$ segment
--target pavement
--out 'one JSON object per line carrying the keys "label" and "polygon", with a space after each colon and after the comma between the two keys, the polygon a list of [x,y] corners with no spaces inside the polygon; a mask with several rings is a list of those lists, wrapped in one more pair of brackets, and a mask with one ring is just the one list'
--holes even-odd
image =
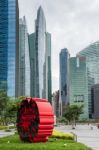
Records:
{"label": "pavement", "polygon": [[14,135],[15,133],[15,131],[13,130],[10,132],[5,132],[4,130],[0,130],[0,139],[2,137],[11,136],[9,135]]}
{"label": "pavement", "polygon": [[[70,133],[72,132],[73,133],[76,135],[77,135],[77,142],[83,143],[84,144],[91,148],[93,149],[91,150],[99,150],[99,129],[94,125],[77,125],[75,129],[71,129],[73,128],[70,126],[62,125],[64,126],[60,125],[54,128],[60,131],[67,133],[67,132]],[[13,130],[10,132],[6,132],[2,130],[1,132],[0,130],[0,138],[3,137],[7,136],[12,135],[16,132]]]}
{"label": "pavement", "polygon": [[77,135],[77,142],[83,143],[84,144],[91,148],[93,149],[91,150],[99,150],[99,129],[94,125],[77,125],[75,129],[71,129],[73,128],[70,126],[61,126],[61,125],[54,128],[60,131],[67,132],[71,132]]}

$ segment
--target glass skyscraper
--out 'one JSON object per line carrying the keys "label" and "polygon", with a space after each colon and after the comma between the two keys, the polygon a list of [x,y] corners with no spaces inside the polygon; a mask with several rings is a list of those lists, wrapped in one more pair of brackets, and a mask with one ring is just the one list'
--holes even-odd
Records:
{"label": "glass skyscraper", "polygon": [[30,58],[30,82],[31,80],[30,85],[30,93],[31,97],[36,97],[36,56],[35,41],[35,33],[33,33],[29,35],[29,44]]}
{"label": "glass skyscraper", "polygon": [[76,55],[81,56],[85,56],[86,58],[87,75],[88,77],[88,103],[89,113],[89,117],[92,118],[92,104],[91,93],[91,89],[94,84],[99,84],[99,41],[96,42],[90,45],[86,48],[81,51]]}
{"label": "glass skyscraper", "polygon": [[87,119],[89,118],[88,105],[88,82],[87,73],[86,62],[86,58],[83,56],[79,56],[75,57],[71,57],[70,60],[70,105],[83,105],[84,107],[83,112],[85,113],[81,114],[80,118],[83,119]]}
{"label": "glass skyscraper", "polygon": [[99,119],[99,84],[94,84],[96,85],[92,86],[91,90],[92,104],[92,110],[93,118],[95,119]]}
{"label": "glass skyscraper", "polygon": [[46,32],[46,22],[43,10],[41,6],[40,6],[37,13],[37,18],[35,22],[35,33],[34,33],[30,35],[29,36],[30,55],[30,59],[31,73],[31,96],[36,97],[44,98],[48,99],[48,97],[50,102],[51,100],[51,36],[50,34]]}
{"label": "glass skyscraper", "polygon": [[18,63],[18,19],[19,21],[18,14],[19,14],[18,7],[18,1],[16,0],[1,0],[0,3],[0,89],[2,89],[6,91],[9,97],[10,96],[15,96],[16,94],[16,87],[15,87],[17,82],[18,76],[16,75]]}
{"label": "glass skyscraper", "polygon": [[46,96],[47,92],[46,94],[46,33],[45,35],[46,31],[46,22],[45,17],[41,6],[38,10],[36,22],[35,21],[36,25],[35,23],[36,33],[36,38],[35,43],[36,41],[35,45],[36,51],[36,93],[37,97],[44,98],[46,98],[47,94]]}
{"label": "glass skyscraper", "polygon": [[61,103],[62,107],[62,111],[64,111],[64,107],[65,107],[67,103],[68,105],[69,99],[69,58],[70,56],[68,50],[65,48],[61,50],[59,57],[60,63],[59,62],[60,67],[59,78],[59,87],[60,85],[59,90],[59,101],[63,103]]}
{"label": "glass skyscraper", "polygon": [[46,84],[47,88],[47,93],[49,102],[53,101],[52,100],[52,83],[51,70],[51,34],[47,32],[46,35],[46,54],[47,52],[46,61],[46,67],[47,65],[46,69],[47,67],[46,71],[47,75],[46,74],[47,78],[46,80],[47,80]]}
{"label": "glass skyscraper", "polygon": [[18,83],[19,81],[18,88],[19,86],[18,91],[18,96],[30,96],[30,61],[29,50],[28,35],[26,21],[25,17],[22,18],[24,19],[20,19],[19,26],[19,79]]}

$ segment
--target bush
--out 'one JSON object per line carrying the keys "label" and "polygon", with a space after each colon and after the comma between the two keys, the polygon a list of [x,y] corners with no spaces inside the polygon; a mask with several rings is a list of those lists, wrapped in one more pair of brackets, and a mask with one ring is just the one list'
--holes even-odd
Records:
{"label": "bush", "polygon": [[63,117],[59,117],[58,119],[57,117],[57,123],[63,123],[67,124],[67,120]]}
{"label": "bush", "polygon": [[15,129],[17,127],[13,126],[0,126],[0,130],[6,130]]}
{"label": "bush", "polygon": [[69,140],[74,140],[74,135],[71,133],[65,133],[55,130],[54,129],[51,137],[54,138],[64,139]]}
{"label": "bush", "polygon": [[16,126],[9,126],[9,129],[16,129]]}
{"label": "bush", "polygon": [[0,130],[7,130],[8,128],[8,126],[0,126]]}

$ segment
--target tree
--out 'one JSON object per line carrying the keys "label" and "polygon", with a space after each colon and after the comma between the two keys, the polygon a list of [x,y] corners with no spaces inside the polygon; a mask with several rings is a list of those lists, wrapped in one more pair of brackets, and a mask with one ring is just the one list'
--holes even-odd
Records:
{"label": "tree", "polygon": [[3,115],[1,114],[5,111],[7,104],[8,99],[9,101],[9,96],[8,98],[6,91],[2,90],[0,90],[0,115]]}
{"label": "tree", "polygon": [[19,97],[19,98],[12,100],[14,99],[10,99],[7,103],[6,112],[5,110],[4,116],[5,120],[4,118],[5,122],[5,123],[7,126],[10,122],[11,123],[15,124],[16,123],[16,119],[17,113],[20,103],[22,100],[23,99],[25,99],[25,97]]}
{"label": "tree", "polygon": [[4,121],[5,125],[7,125],[11,123],[14,123],[14,125],[16,121],[17,107],[15,100],[10,100],[7,102],[7,106],[6,109],[4,113]]}
{"label": "tree", "polygon": [[67,105],[64,115],[64,117],[68,120],[69,124],[71,121],[72,125],[73,130],[74,129],[76,124],[76,122],[79,118],[80,114],[84,113],[83,112],[83,105]]}
{"label": "tree", "polygon": [[22,96],[21,98],[19,97],[18,99],[14,99],[7,96],[6,92],[2,91],[0,91],[0,124],[5,125],[9,125],[7,124],[14,123],[15,125],[16,121],[17,111],[21,101],[23,98]]}

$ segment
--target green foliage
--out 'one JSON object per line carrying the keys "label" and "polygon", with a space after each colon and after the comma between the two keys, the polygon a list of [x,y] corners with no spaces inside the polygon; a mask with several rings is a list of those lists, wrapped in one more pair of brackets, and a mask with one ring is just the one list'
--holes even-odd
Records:
{"label": "green foliage", "polygon": [[7,131],[8,130],[15,129],[15,126],[0,126],[0,130],[6,130]]}
{"label": "green foliage", "polygon": [[24,97],[20,97],[16,99],[8,97],[6,94],[6,92],[2,91],[0,91],[0,125],[7,125],[12,123],[15,124],[16,122],[17,111],[21,101],[22,101],[23,98],[26,98]]}
{"label": "green foliage", "polygon": [[76,121],[77,120],[78,120],[81,113],[82,115],[83,111],[83,105],[78,106],[80,105],[68,105],[66,108],[64,115],[64,116],[69,122],[73,122],[75,125]]}
{"label": "green foliage", "polygon": [[57,123],[66,123],[66,118],[64,117],[58,117],[60,118],[55,118],[57,119]]}
{"label": "green foliage", "polygon": [[0,115],[4,115],[3,114],[7,106],[7,101],[9,100],[9,96],[8,98],[7,94],[4,90],[0,90]]}
{"label": "green foliage", "polygon": [[57,130],[53,130],[53,132],[51,138],[55,138],[69,140],[74,140],[74,135],[70,133],[67,133],[61,132]]}
{"label": "green foliage", "polygon": [[6,126],[0,126],[0,130],[5,130],[9,128]]}
{"label": "green foliage", "polygon": [[91,149],[84,145],[79,143],[77,143],[73,141],[69,140],[57,139],[58,140],[54,139],[56,140],[50,138],[48,142],[44,143],[25,143],[21,142],[18,136],[19,135],[14,135],[12,136],[7,137],[3,138],[0,138],[0,149],[7,150],[12,150],[10,149],[17,150],[91,150]]}

